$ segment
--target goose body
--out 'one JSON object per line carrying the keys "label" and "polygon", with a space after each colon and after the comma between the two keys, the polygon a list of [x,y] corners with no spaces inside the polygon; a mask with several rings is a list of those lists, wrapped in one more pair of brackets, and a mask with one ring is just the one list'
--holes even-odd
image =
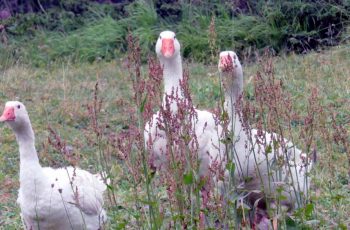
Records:
{"label": "goose body", "polygon": [[[269,133],[265,131],[259,131],[255,129],[247,130],[243,130],[241,121],[236,111],[236,103],[243,99],[241,97],[243,90],[243,73],[241,64],[236,54],[232,51],[225,51],[220,53],[220,58],[218,66],[222,82],[225,95],[225,109],[228,113],[230,121],[229,129],[233,132],[235,142],[232,145],[233,153],[233,159],[236,165],[235,177],[243,183],[243,190],[261,190],[263,187],[265,196],[269,196],[275,194],[276,190],[279,186],[283,186],[283,193],[288,199],[285,203],[288,209],[292,209],[302,193],[305,194],[308,188],[309,184],[306,179],[308,173],[312,166],[311,162],[306,162],[306,155],[289,141],[285,139],[280,140],[279,135],[275,133]],[[276,165],[276,157],[279,157],[285,161],[284,165],[280,169],[280,175],[275,175],[273,169]],[[267,150],[265,146],[273,146],[276,140],[281,144],[285,144],[284,151],[281,147],[276,149],[272,147]],[[263,140],[264,144],[257,141],[258,138]]]}
{"label": "goose body", "polygon": [[[176,100],[169,99],[168,95],[174,95],[180,99],[184,99],[183,89],[181,88],[180,83],[183,78],[182,62],[180,52],[180,44],[176,38],[174,32],[170,31],[165,31],[160,34],[156,44],[156,53],[163,68],[164,82],[164,94],[162,107],[165,107],[167,99],[172,113],[176,113],[178,109],[177,107]],[[222,158],[221,153],[223,153],[219,137],[222,131],[221,127],[216,124],[213,113],[196,109],[194,109],[196,116],[191,120],[198,142],[198,156],[200,163],[200,168],[199,172],[202,177],[208,175],[208,170],[213,161],[218,161]],[[167,160],[166,152],[167,150],[167,140],[165,132],[159,129],[159,122],[162,122],[158,111],[146,125],[144,134],[146,145],[151,148],[151,153],[152,163],[155,168],[161,168]]]}
{"label": "goose body", "polygon": [[101,229],[106,220],[106,214],[103,208],[103,193],[106,188],[99,175],[95,175],[81,169],[71,167],[54,169],[49,167],[41,167],[35,147],[35,143],[34,133],[25,107],[21,102],[15,101],[11,101],[6,103],[4,111],[0,119],[1,122],[5,122],[11,127],[15,134],[19,146],[20,158],[20,185],[17,202],[20,207],[24,229],[60,230],[73,229],[85,229],[94,230]]}

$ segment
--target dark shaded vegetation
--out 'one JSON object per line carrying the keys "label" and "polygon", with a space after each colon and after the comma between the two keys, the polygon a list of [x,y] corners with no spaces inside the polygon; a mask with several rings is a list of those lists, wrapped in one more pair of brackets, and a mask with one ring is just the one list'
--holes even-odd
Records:
{"label": "dark shaded vegetation", "polygon": [[276,52],[287,51],[293,51],[300,53],[325,46],[336,45],[346,39],[341,35],[349,24],[350,6],[350,0],[329,0],[325,1],[307,0],[242,1],[238,0],[191,1],[169,0],[142,1],[122,0],[107,1],[103,0],[90,1],[86,0],[55,0],[29,1],[8,0],[0,2],[0,52],[0,64],[5,66],[8,59],[21,61],[38,66],[46,66],[58,60],[85,61],[92,62],[101,59],[110,60],[121,56],[125,53],[127,45],[126,37],[129,31],[139,38],[144,60],[153,50],[155,39],[161,30],[168,29],[175,31],[182,42],[184,56],[199,61],[209,62],[211,55],[219,50],[234,49],[242,56],[249,56],[252,52],[268,47]]}

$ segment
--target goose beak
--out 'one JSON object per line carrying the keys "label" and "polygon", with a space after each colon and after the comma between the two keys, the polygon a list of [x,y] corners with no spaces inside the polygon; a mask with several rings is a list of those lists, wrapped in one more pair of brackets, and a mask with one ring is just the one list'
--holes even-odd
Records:
{"label": "goose beak", "polygon": [[161,52],[164,57],[168,58],[174,55],[175,50],[174,45],[174,39],[164,38],[163,37],[162,42]]}
{"label": "goose beak", "polygon": [[15,116],[14,107],[5,107],[4,111],[1,117],[0,118],[0,122],[10,121],[14,121],[16,117]]}

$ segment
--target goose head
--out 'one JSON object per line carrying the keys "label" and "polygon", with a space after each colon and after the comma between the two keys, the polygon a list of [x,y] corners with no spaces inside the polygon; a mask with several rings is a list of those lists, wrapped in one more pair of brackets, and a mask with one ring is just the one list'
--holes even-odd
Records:
{"label": "goose head", "polygon": [[171,59],[180,54],[180,44],[176,38],[176,36],[174,32],[170,31],[165,31],[161,32],[158,38],[156,45],[156,52],[158,56],[158,57],[162,57],[166,59]]}
{"label": "goose head", "polygon": [[220,53],[219,63],[218,64],[218,68],[221,78],[223,85],[227,91],[235,83],[239,85],[243,84],[243,73],[241,64],[236,53],[232,51],[224,51]]}
{"label": "goose head", "polygon": [[0,122],[6,122],[14,131],[18,131],[22,129],[30,122],[28,113],[23,103],[16,101],[8,101],[5,105],[5,107],[3,113],[0,118]]}

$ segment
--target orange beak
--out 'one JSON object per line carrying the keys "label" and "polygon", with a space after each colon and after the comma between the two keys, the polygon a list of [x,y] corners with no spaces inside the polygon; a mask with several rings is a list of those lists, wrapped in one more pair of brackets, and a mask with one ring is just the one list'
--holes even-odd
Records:
{"label": "orange beak", "polygon": [[4,111],[1,117],[0,118],[0,122],[9,121],[14,121],[16,117],[15,118],[14,108],[12,107],[5,107]]}
{"label": "orange beak", "polygon": [[174,39],[168,38],[167,39],[163,38],[162,40],[162,44],[161,51],[163,56],[165,57],[169,57],[173,56],[174,52],[175,52],[174,43]]}
{"label": "orange beak", "polygon": [[226,71],[233,70],[233,61],[231,56],[229,55],[224,56],[220,57],[219,66],[219,67],[222,71]]}

